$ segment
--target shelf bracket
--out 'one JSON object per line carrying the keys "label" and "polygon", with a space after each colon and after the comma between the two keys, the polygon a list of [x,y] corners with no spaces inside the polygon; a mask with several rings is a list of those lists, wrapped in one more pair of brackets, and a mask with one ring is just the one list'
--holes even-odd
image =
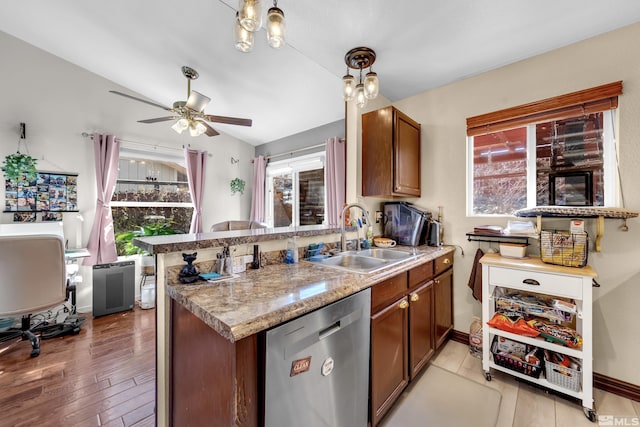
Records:
{"label": "shelf bracket", "polygon": [[595,250],[597,253],[601,252],[601,240],[604,234],[604,216],[598,216],[596,219],[596,231]]}

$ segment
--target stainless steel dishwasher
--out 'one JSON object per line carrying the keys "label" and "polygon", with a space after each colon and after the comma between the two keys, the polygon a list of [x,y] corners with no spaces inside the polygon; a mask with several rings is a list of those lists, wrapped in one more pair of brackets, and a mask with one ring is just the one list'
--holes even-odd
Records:
{"label": "stainless steel dishwasher", "polygon": [[360,292],[270,330],[266,334],[265,389],[265,427],[365,427],[367,423],[368,400],[370,322],[370,288]]}

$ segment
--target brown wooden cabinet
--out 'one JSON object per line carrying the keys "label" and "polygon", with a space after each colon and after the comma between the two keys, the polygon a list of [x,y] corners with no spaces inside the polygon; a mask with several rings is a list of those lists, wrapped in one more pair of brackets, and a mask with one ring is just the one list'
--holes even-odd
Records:
{"label": "brown wooden cabinet", "polygon": [[391,407],[408,383],[419,374],[436,350],[436,344],[441,345],[447,337],[449,331],[437,326],[437,316],[442,317],[441,323],[452,327],[452,311],[448,309],[449,322],[442,321],[447,316],[442,314],[443,310],[438,299],[452,301],[450,292],[438,295],[434,277],[435,271],[442,273],[437,278],[440,291],[451,290],[452,281],[451,268],[453,261],[453,253],[449,253],[377,284],[372,287],[371,331],[370,416],[371,425],[375,427]]}
{"label": "brown wooden cabinet", "polygon": [[370,417],[372,425],[375,426],[391,407],[408,383],[407,357],[408,353],[408,300],[406,296],[395,301],[371,316],[371,413]]}
{"label": "brown wooden cabinet", "polygon": [[410,307],[409,314],[409,371],[410,379],[413,380],[432,356],[435,350],[433,311],[434,289],[432,280],[430,280],[409,294]]}
{"label": "brown wooden cabinet", "polygon": [[443,273],[437,276],[434,280],[434,312],[435,334],[435,348],[438,349],[446,340],[450,332],[453,328],[453,273],[452,269],[448,269]]}
{"label": "brown wooden cabinet", "polygon": [[420,159],[421,125],[394,107],[390,106],[362,115],[362,196],[420,197],[421,193],[420,182]]}

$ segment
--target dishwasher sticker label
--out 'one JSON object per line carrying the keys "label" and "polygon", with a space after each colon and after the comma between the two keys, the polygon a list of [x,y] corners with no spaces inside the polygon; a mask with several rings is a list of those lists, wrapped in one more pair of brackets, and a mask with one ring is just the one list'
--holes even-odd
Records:
{"label": "dishwasher sticker label", "polygon": [[291,366],[290,377],[309,371],[311,362],[311,356],[308,357],[303,359],[294,360]]}
{"label": "dishwasher sticker label", "polygon": [[322,365],[322,367],[321,372],[323,376],[328,376],[332,371],[334,367],[334,360],[330,357],[326,359]]}

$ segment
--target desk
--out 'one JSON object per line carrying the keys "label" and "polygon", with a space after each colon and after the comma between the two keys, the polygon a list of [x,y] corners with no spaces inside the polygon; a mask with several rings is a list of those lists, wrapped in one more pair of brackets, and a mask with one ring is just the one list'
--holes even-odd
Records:
{"label": "desk", "polygon": [[76,261],[77,259],[86,257],[90,256],[90,254],[87,248],[77,248],[75,249],[66,249],[65,252],[65,259],[68,261]]}

